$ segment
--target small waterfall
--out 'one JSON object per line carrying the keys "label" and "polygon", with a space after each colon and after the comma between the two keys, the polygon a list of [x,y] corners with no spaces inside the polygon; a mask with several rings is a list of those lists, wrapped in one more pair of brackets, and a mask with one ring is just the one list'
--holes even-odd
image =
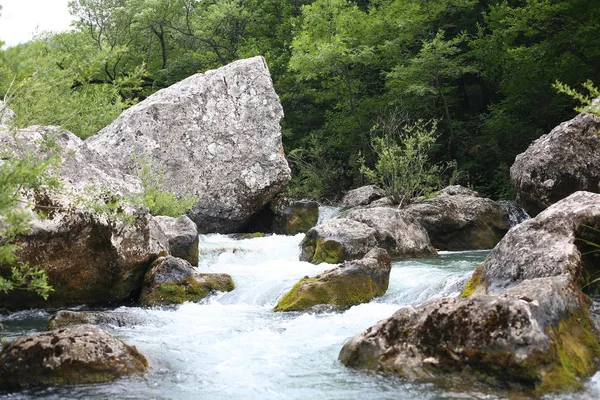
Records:
{"label": "small waterfall", "polygon": [[333,206],[320,206],[319,209],[319,216],[318,220],[317,225],[319,225],[325,222],[330,219],[337,217],[341,212],[343,209],[343,207]]}
{"label": "small waterfall", "polygon": [[502,205],[509,217],[510,223],[511,228],[530,218],[527,212],[513,201],[500,201],[499,203]]}

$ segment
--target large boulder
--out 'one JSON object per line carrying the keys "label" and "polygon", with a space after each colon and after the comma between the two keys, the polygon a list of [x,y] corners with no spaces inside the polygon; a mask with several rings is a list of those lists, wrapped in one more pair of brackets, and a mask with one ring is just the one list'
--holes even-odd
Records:
{"label": "large boulder", "polygon": [[416,307],[404,308],[348,341],[340,352],[340,360],[348,366],[397,375],[411,379],[430,381],[476,381],[540,394],[579,388],[583,379],[595,373],[600,355],[600,346],[595,326],[588,313],[590,300],[581,290],[594,290],[591,279],[600,269],[600,259],[588,250],[591,242],[600,243],[600,195],[586,192],[578,192],[552,206],[535,218],[522,223],[510,231],[473,275],[460,298],[437,299]]}
{"label": "large boulder", "polygon": [[290,171],[282,148],[280,121],[283,117],[283,111],[273,86],[265,60],[261,56],[238,61],[221,68],[192,76],[168,88],[161,90],[126,111],[111,124],[86,141],[89,146],[105,157],[125,173],[134,174],[138,167],[132,156],[145,159],[154,166],[164,170],[166,189],[179,196],[192,195],[198,200],[190,215],[201,233],[214,232],[228,233],[238,231],[250,217],[271,200],[290,180]]}
{"label": "large boulder", "polygon": [[176,218],[165,216],[157,216],[153,218],[164,232],[169,242],[170,254],[175,257],[183,259],[194,265],[198,265],[199,259],[199,238],[197,228],[193,221],[186,216]]}
{"label": "large boulder", "polygon": [[14,123],[15,115],[13,111],[9,108],[5,102],[1,101],[0,102],[0,125],[5,125],[9,126]]}
{"label": "large boulder", "polygon": [[[168,253],[168,243],[162,231],[146,212],[139,211],[131,215],[129,220],[110,220],[96,214],[78,211],[58,213],[51,218],[35,221],[30,232],[17,237],[15,253],[19,260],[32,266],[37,266],[46,272],[49,283],[53,289],[47,301],[31,293],[22,291],[13,291],[0,297],[0,304],[9,309],[24,309],[34,307],[63,307],[68,305],[122,302],[138,295],[141,289],[145,272],[153,261],[160,256]],[[0,272],[4,276],[8,276],[10,272],[8,266],[2,266]]]}
{"label": "large boulder", "polygon": [[275,307],[275,311],[303,311],[318,306],[348,307],[367,302],[378,296],[382,296],[388,288],[391,268],[391,259],[385,250],[375,247],[360,260],[348,261],[337,267],[311,278],[306,277],[299,281],[289,292],[285,294]]}
{"label": "large boulder", "polygon": [[583,113],[555,127],[550,133],[542,136],[533,142],[525,152],[517,156],[515,161],[510,170],[511,178],[517,190],[517,202],[531,215],[536,215],[547,207],[577,191],[582,190],[598,193],[600,189],[600,136],[597,131],[600,124],[600,117],[589,114]]}
{"label": "large boulder", "polygon": [[381,189],[374,185],[367,185],[348,191],[341,201],[342,206],[350,207],[354,207],[367,205],[374,201],[379,199],[383,197]]}
{"label": "large boulder", "polygon": [[145,357],[132,347],[113,337],[101,329],[87,325],[67,329],[55,330],[35,336],[22,336],[17,338],[3,348],[0,354],[0,389],[17,389],[35,386],[58,385],[93,384],[112,381],[123,376],[144,374],[148,368],[148,363]]}
{"label": "large boulder", "polygon": [[475,192],[465,188],[453,186],[442,190],[438,196],[432,199],[420,200],[409,205],[405,210],[416,218],[427,231],[434,247],[441,250],[468,250],[493,248],[502,238],[511,227],[511,220],[507,208],[502,204],[487,198],[482,198]]}
{"label": "large boulder", "polygon": [[150,306],[180,304],[186,301],[198,301],[217,291],[230,291],[234,289],[234,284],[231,276],[224,274],[210,274],[197,272],[187,261],[170,256],[158,258],[146,275],[140,300],[140,304]]}

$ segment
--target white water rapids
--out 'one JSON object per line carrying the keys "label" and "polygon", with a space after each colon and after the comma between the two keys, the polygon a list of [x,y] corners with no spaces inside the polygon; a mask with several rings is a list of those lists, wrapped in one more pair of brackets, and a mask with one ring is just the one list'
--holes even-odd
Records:
{"label": "white water rapids", "polygon": [[[399,307],[418,304],[435,297],[456,295],[466,277],[485,257],[488,252],[443,252],[437,257],[393,262],[389,291],[384,296],[370,303],[353,307],[343,312],[303,313],[276,313],[272,311],[279,298],[303,276],[317,274],[332,266],[327,264],[315,265],[298,261],[299,245],[303,235],[290,237],[280,236],[241,240],[236,240],[220,235],[201,235],[199,271],[204,272],[221,272],[231,274],[237,287],[230,293],[218,294],[201,303],[187,303],[178,307],[159,309],[119,308],[145,318],[146,324],[126,327],[108,327],[109,331],[129,344],[134,345],[147,357],[151,365],[151,372],[144,377],[125,378],[109,384],[28,390],[8,395],[10,399],[317,399],[460,399],[471,398],[481,399],[502,398],[497,394],[480,389],[461,389],[441,388],[431,384],[412,384],[396,378],[384,377],[347,369],[336,359],[345,340],[395,312]],[[13,314],[2,321],[6,326],[5,336],[11,337],[43,330],[50,314],[39,311]],[[563,398],[600,398],[600,375],[588,382],[586,392]]]}

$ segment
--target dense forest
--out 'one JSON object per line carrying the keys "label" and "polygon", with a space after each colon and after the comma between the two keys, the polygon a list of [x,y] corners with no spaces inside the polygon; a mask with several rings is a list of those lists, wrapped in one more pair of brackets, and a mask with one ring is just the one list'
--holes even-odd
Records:
{"label": "dense forest", "polygon": [[446,177],[494,198],[512,198],[508,173],[515,156],[526,149],[530,142],[573,115],[573,100],[554,89],[558,81],[577,88],[588,80],[600,84],[600,3],[596,0],[144,0],[71,0],[69,9],[76,18],[72,31],[40,36],[33,41],[0,51],[0,95],[16,113],[18,125],[60,125],[85,139],[106,125],[125,109],[158,90],[195,73],[213,69],[241,58],[257,55],[265,56],[286,114],[283,124],[284,145],[295,175],[289,194],[321,200],[336,200],[345,190],[368,182],[362,166],[375,164],[374,140],[392,120],[408,124],[420,120],[434,122],[439,132],[433,161],[452,163]]}

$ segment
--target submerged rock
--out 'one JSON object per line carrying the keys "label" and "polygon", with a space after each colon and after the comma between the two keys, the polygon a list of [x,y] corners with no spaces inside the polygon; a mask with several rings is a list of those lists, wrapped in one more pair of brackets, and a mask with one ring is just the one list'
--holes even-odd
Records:
{"label": "submerged rock", "polygon": [[148,370],[147,359],[133,347],[126,344],[98,328],[87,325],[72,328],[56,330],[33,336],[20,336],[4,347],[0,353],[0,389],[15,389],[36,386],[90,384],[108,382],[127,375],[142,375]]}
{"label": "submerged rock", "polygon": [[500,203],[486,198],[482,198],[475,192],[459,186],[455,186],[443,189],[438,197],[418,201],[409,205],[405,210],[419,221],[427,231],[434,247],[441,250],[465,250],[488,249],[493,248],[502,238],[511,227],[511,222],[506,208]]}
{"label": "submerged rock", "polygon": [[367,205],[383,197],[381,193],[381,189],[374,185],[367,185],[348,191],[341,201],[341,206],[354,207]]}
{"label": "submerged rock", "polygon": [[164,232],[169,242],[170,254],[175,257],[183,259],[194,265],[198,265],[199,259],[199,238],[197,228],[193,221],[186,216],[175,218],[164,216],[157,216],[153,218]]}
{"label": "submerged rock", "polygon": [[135,325],[140,325],[148,323],[148,319],[139,316],[130,312],[123,312],[113,311],[109,312],[103,311],[76,311],[62,310],[55,313],[51,318],[48,324],[48,329],[52,330],[79,325],[90,325],[113,326],[119,327]]}
{"label": "submerged rock", "polygon": [[[111,221],[97,215],[84,212],[75,212],[59,213],[48,219],[35,221],[29,234],[18,236],[16,240],[17,247],[15,254],[21,261],[44,270],[53,289],[47,301],[38,296],[26,291],[12,291],[4,295],[0,295],[0,304],[9,309],[24,309],[38,307],[62,307],[71,305],[122,302],[138,294],[141,289],[144,275],[151,263],[160,256],[168,253],[168,242],[160,229],[147,213],[141,211],[131,215],[132,221]],[[0,266],[0,274],[7,277],[10,273],[10,268]]]}
{"label": "submerged rock", "polygon": [[87,139],[86,143],[125,173],[134,174],[138,167],[131,155],[136,155],[165,170],[165,188],[179,196],[193,195],[198,201],[189,215],[201,233],[214,232],[227,233],[236,232],[258,211],[283,189],[290,179],[290,170],[284,155],[279,122],[283,117],[283,111],[263,57],[254,57],[234,62],[221,68],[192,76],[168,88],[159,91],[126,111],[116,120],[93,137]]}
{"label": "submerged rock", "polygon": [[594,324],[588,315],[589,299],[580,289],[595,290],[585,280],[600,270],[600,260],[587,247],[589,242],[600,242],[600,195],[584,192],[578,192],[552,206],[535,218],[524,222],[511,230],[476,271],[464,290],[461,298],[437,299],[416,307],[402,308],[389,318],[384,320],[348,341],[340,351],[340,360],[347,366],[398,375],[406,378],[427,381],[451,380],[479,381],[494,385],[528,391],[538,394],[579,388],[583,379],[595,373],[600,355],[600,346]]}
{"label": "submerged rock", "polygon": [[388,287],[391,268],[391,259],[385,250],[379,248],[375,248],[370,251],[360,260],[348,261],[337,267],[311,278],[306,277],[299,281],[277,304],[274,311],[303,311],[319,305],[342,307],[347,307],[368,302],[375,297],[383,295]]}
{"label": "submerged rock", "polygon": [[582,190],[598,193],[600,189],[600,136],[598,130],[600,123],[600,117],[583,113],[557,126],[548,134],[542,136],[533,142],[525,152],[518,155],[510,171],[511,179],[517,190],[517,203],[523,207],[530,215],[536,215],[547,207],[577,191]]}
{"label": "submerged rock", "polygon": [[144,279],[144,285],[140,299],[140,304],[150,306],[176,304],[180,304],[186,301],[198,301],[217,291],[230,291],[234,289],[234,284],[231,276],[224,274],[207,274],[197,272],[187,261],[170,256],[158,258]]}

